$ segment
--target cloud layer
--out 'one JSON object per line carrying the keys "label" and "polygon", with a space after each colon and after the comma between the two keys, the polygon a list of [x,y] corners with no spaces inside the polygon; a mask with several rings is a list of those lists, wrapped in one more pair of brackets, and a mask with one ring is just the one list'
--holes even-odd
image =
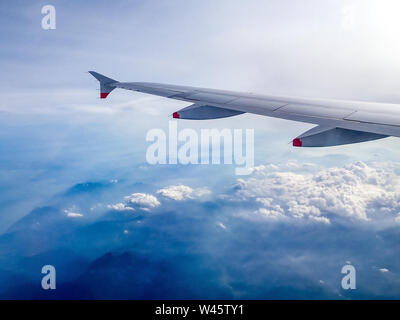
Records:
{"label": "cloud layer", "polygon": [[344,218],[348,220],[371,222],[399,222],[400,196],[400,177],[391,169],[383,169],[385,166],[367,165],[361,161],[341,167],[334,167],[325,169],[317,169],[311,172],[305,171],[299,171],[299,167],[295,165],[273,166],[261,166],[256,169],[253,177],[246,179],[238,179],[231,200],[246,203],[250,203],[258,207],[252,214],[253,216],[284,220],[311,220],[323,223],[330,223],[333,218]]}
{"label": "cloud layer", "polygon": [[339,167],[326,168],[308,163],[300,164],[295,161],[289,161],[284,164],[276,165],[272,164],[255,167],[252,175],[246,179],[237,179],[233,186],[225,185],[226,193],[220,193],[216,190],[211,190],[207,188],[194,188],[190,186],[181,184],[175,184],[157,190],[153,193],[134,193],[124,198],[124,202],[108,205],[108,208],[117,211],[133,211],[137,209],[148,211],[162,207],[170,201],[181,202],[190,200],[200,202],[205,200],[220,201],[224,207],[230,208],[233,204],[236,208],[233,214],[240,215],[249,219],[263,219],[284,222],[313,222],[325,224],[330,224],[334,221],[340,222],[372,225],[378,227],[389,227],[400,223],[400,176],[396,173],[397,165],[392,163],[377,163],[367,164],[360,161]]}

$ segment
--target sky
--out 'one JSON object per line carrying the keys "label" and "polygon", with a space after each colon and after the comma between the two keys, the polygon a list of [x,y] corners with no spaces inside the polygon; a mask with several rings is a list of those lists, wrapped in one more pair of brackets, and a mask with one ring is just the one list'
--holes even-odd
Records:
{"label": "sky", "polygon": [[[155,127],[167,130],[172,113],[188,105],[183,102],[115,89],[106,100],[99,100],[98,82],[86,72],[94,70],[120,81],[148,81],[268,94],[399,103],[398,78],[400,67],[399,20],[400,4],[395,0],[292,1],[205,1],[152,0],[148,1],[7,1],[0,2],[0,67],[0,90],[0,298],[113,299],[201,298],[222,299],[397,299],[400,294],[399,228],[400,224],[400,170],[398,138],[391,138],[355,145],[316,149],[292,148],[289,142],[312,125],[248,114],[225,119],[194,122],[178,120],[178,128],[254,129],[255,137],[255,166],[251,175],[238,177],[232,165],[151,165],[146,162],[147,132]],[[48,291],[41,289],[41,266],[55,265],[57,272],[57,289]],[[341,268],[349,263],[357,269],[357,290],[343,290]],[[49,3],[56,8],[56,30],[43,30],[41,8]]]}

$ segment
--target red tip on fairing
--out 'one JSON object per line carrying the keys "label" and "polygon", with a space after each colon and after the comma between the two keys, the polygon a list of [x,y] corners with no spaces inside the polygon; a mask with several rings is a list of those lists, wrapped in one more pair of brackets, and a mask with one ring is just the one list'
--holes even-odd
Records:
{"label": "red tip on fairing", "polygon": [[178,119],[180,118],[180,116],[178,112],[174,112],[173,114],[173,118]]}
{"label": "red tip on fairing", "polygon": [[103,99],[108,98],[106,97],[110,94],[108,93],[101,92],[100,94],[100,98]]}
{"label": "red tip on fairing", "polygon": [[296,147],[302,147],[302,141],[298,138],[297,138],[293,140],[293,146]]}

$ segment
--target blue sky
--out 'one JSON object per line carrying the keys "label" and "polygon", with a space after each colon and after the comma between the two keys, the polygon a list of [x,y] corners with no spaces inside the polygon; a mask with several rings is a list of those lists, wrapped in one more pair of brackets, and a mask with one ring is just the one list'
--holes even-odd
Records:
{"label": "blue sky", "polygon": [[[171,114],[188,104],[116,89],[106,100],[98,100],[98,82],[85,72],[93,69],[120,81],[151,81],[271,94],[392,102],[399,102],[398,83],[400,47],[397,40],[399,4],[395,1],[170,1],[53,1],[57,14],[57,29],[46,31],[41,28],[41,9],[45,1],[0,3],[1,49],[0,156],[0,298],[231,298],[284,299],[397,298],[400,293],[398,249],[400,188],[398,138],[392,138],[363,144],[322,149],[294,149],[287,143],[311,125],[251,115],[243,115],[222,120],[178,123],[179,128],[250,128],[255,130],[255,173],[247,177],[236,177],[232,166],[151,166],[146,163],[146,133],[153,128],[167,129]],[[58,290],[44,293],[40,286],[40,267],[45,264],[54,264],[58,271]],[[359,287],[353,293],[340,289],[341,269],[348,261],[358,270]],[[111,279],[114,272],[121,273],[121,283]]]}

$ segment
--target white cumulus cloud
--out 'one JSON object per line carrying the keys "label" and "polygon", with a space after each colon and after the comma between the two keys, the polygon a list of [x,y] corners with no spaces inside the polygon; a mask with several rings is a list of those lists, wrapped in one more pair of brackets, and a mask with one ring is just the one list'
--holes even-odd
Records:
{"label": "white cumulus cloud", "polygon": [[64,210],[64,211],[67,215],[68,217],[75,218],[83,217],[83,214],[67,210]]}
{"label": "white cumulus cloud", "polygon": [[106,206],[110,209],[117,211],[134,211],[134,208],[128,206],[124,203],[117,203],[115,204]]}
{"label": "white cumulus cloud", "polygon": [[227,229],[226,224],[225,226],[222,222],[218,222],[217,224],[220,228],[225,229]]}
{"label": "white cumulus cloud", "polygon": [[182,185],[173,185],[158,190],[156,193],[159,194],[164,197],[167,198],[178,201],[182,201],[182,200],[198,198],[208,195],[211,193],[207,188],[200,188],[194,189],[188,186]]}
{"label": "white cumulus cloud", "polygon": [[125,197],[124,198],[125,202],[120,202],[115,204],[111,204],[107,206],[110,209],[117,211],[134,211],[136,207],[141,210],[148,211],[161,205],[161,204],[156,197],[150,194],[142,193],[134,193],[130,195]]}
{"label": "white cumulus cloud", "polygon": [[135,205],[142,209],[146,209],[153,208],[160,206],[160,203],[156,197],[152,195],[143,193],[134,193],[129,196],[125,197],[125,199],[129,205]]}
{"label": "white cumulus cloud", "polygon": [[252,212],[256,215],[273,219],[305,219],[328,224],[333,216],[356,220],[365,221],[390,219],[390,221],[399,222],[400,202],[400,177],[391,169],[381,166],[368,165],[362,162],[357,162],[346,166],[320,169],[310,166],[302,167],[292,163],[281,166],[259,166],[249,179],[238,179],[230,200],[253,204],[259,208]]}

